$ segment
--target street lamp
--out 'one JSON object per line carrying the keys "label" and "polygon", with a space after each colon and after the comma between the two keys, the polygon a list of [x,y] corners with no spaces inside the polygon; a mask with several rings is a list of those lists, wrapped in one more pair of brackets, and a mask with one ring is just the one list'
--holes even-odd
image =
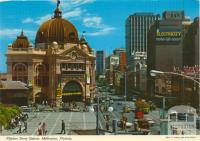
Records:
{"label": "street lamp", "polygon": [[[96,99],[97,97],[97,104],[93,104],[96,105],[96,134],[99,135],[99,98],[103,98],[102,97],[98,97],[97,95]],[[113,107],[109,106],[107,110],[109,111],[107,112],[112,112],[114,110]]]}
{"label": "street lamp", "polygon": [[[160,75],[165,74],[176,75],[181,76],[193,81],[198,84],[199,88],[200,86],[200,82],[196,80],[195,79],[195,78],[190,76],[179,73],[171,72],[164,72],[156,70],[151,70],[150,73],[150,75],[154,77],[158,74],[162,74]],[[199,112],[200,110],[200,93],[199,95]]]}
{"label": "street lamp", "polygon": [[151,70],[150,73],[150,75],[154,77],[155,76],[158,74],[165,74],[178,75],[184,77],[193,81],[199,85],[200,88],[200,82],[194,79],[194,77],[193,77],[179,73],[171,72],[164,72],[155,70]]}

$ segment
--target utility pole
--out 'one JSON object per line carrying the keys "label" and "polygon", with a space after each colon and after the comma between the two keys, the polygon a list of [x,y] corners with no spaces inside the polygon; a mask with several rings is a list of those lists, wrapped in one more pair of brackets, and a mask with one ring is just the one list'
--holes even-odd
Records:
{"label": "utility pole", "polygon": [[97,97],[97,101],[96,110],[96,135],[99,135],[99,97]]}
{"label": "utility pole", "polygon": [[127,84],[126,79],[126,71],[125,69],[124,76],[125,86],[124,90],[125,88],[125,94],[124,99],[125,97],[125,102],[126,104],[127,96],[127,86],[126,82]]}
{"label": "utility pole", "polygon": [[165,118],[165,105],[166,97],[163,97],[163,114],[162,112],[163,116],[162,114],[163,118]]}

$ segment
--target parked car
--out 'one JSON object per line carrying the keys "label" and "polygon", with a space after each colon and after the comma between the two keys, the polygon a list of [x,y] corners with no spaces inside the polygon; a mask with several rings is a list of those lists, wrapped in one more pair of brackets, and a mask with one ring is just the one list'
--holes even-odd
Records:
{"label": "parked car", "polygon": [[32,109],[30,107],[26,106],[22,106],[20,107],[23,113],[24,112],[32,112]]}
{"label": "parked car", "polygon": [[109,103],[114,104],[114,101],[112,100],[109,101],[111,102]]}
{"label": "parked car", "polygon": [[94,112],[95,111],[93,106],[87,106],[86,109],[86,111],[90,112]]}
{"label": "parked car", "polygon": [[122,105],[122,102],[118,102],[118,105]]}

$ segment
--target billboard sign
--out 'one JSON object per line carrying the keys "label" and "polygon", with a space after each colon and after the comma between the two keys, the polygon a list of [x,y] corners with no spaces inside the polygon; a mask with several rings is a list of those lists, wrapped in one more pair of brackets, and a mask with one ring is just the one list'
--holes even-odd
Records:
{"label": "billboard sign", "polygon": [[180,29],[157,29],[156,36],[156,42],[159,44],[179,44],[182,38],[182,33]]}
{"label": "billboard sign", "polygon": [[111,56],[110,61],[111,65],[119,65],[119,57],[117,56]]}

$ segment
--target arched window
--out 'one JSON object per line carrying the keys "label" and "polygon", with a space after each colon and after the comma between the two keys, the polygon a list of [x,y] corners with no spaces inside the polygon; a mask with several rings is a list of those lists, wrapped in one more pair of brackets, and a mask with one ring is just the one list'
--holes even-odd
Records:
{"label": "arched window", "polygon": [[18,63],[14,65],[13,68],[13,73],[12,80],[16,81],[20,81],[26,83],[27,83],[28,77],[28,70],[26,65],[22,63]]}
{"label": "arched window", "polygon": [[38,64],[40,65],[37,65],[35,70],[36,74],[35,79],[35,85],[40,86],[46,86],[48,83],[48,78],[46,66],[42,64]]}
{"label": "arched window", "polygon": [[69,35],[69,40],[74,42],[75,40],[75,33],[74,32],[70,32]]}

